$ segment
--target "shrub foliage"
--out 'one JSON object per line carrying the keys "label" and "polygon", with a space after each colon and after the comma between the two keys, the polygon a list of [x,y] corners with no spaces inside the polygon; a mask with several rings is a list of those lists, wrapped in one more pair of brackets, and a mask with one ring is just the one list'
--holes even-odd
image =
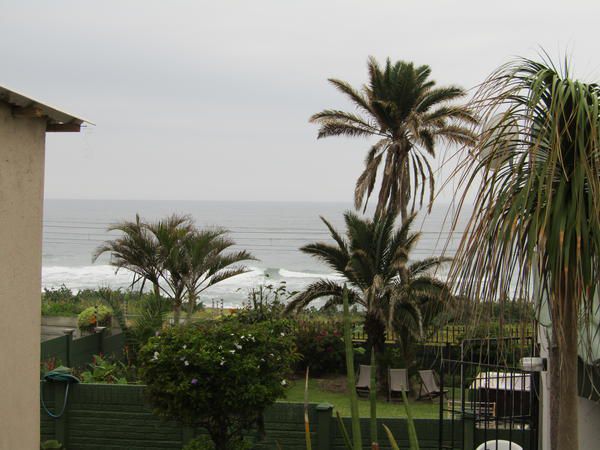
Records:
{"label": "shrub foliage", "polygon": [[142,349],[139,356],[142,367],[142,380],[147,386],[147,393],[156,413],[191,426],[200,426],[207,430],[217,450],[234,449],[243,445],[243,432],[262,423],[262,415],[265,409],[284,394],[287,376],[295,359],[294,340],[289,322],[283,321],[272,321],[267,323],[245,324],[233,319],[169,328],[159,335],[150,339]]}

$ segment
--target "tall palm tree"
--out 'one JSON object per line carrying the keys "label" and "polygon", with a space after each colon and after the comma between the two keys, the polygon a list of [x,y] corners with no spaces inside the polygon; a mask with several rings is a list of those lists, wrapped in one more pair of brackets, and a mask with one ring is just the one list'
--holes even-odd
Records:
{"label": "tall palm tree", "polygon": [[366,155],[364,170],[357,181],[355,191],[355,207],[365,209],[375,186],[378,172],[383,165],[381,184],[379,189],[376,216],[387,210],[401,212],[402,220],[407,220],[409,213],[409,203],[412,198],[411,212],[414,212],[417,198],[421,207],[426,189],[429,189],[429,204],[434,200],[434,174],[428,158],[435,157],[436,144],[440,141],[452,144],[473,144],[475,135],[465,125],[476,124],[476,119],[466,107],[457,105],[452,102],[465,96],[465,90],[456,86],[436,87],[434,81],[430,79],[431,69],[428,65],[416,66],[411,63],[400,61],[392,63],[388,58],[384,67],[380,67],[376,60],[370,56],[368,60],[369,83],[358,90],[346,82],[336,79],[328,80],[352,101],[357,109],[358,113],[327,109],[311,116],[310,121],[319,125],[318,138],[333,136],[373,137],[377,140]]}
{"label": "tall palm tree", "polygon": [[445,261],[440,258],[432,258],[408,265],[409,256],[421,234],[409,232],[415,216],[410,216],[399,228],[395,228],[395,215],[391,214],[376,216],[373,220],[361,217],[351,212],[346,212],[344,216],[346,225],[346,237],[342,236],[329,222],[322,218],[336,244],[319,242],[302,247],[301,251],[322,260],[345,279],[344,281],[320,280],[311,284],[303,291],[294,296],[286,307],[287,312],[298,311],[317,299],[329,296],[328,306],[341,304],[344,284],[348,284],[349,302],[362,306],[365,310],[365,318],[364,327],[368,337],[368,348],[374,347],[378,353],[383,350],[386,329],[396,315],[395,311],[411,311],[414,317],[423,317],[419,310],[421,301],[428,297],[434,297],[442,292],[444,285],[429,275],[429,271]]}
{"label": "tall palm tree", "polygon": [[[595,312],[594,303],[600,272],[600,89],[597,84],[587,84],[570,78],[567,64],[561,71],[548,62],[519,59],[499,68],[483,85],[476,97],[476,104],[483,117],[498,117],[496,125],[483,133],[476,147],[466,154],[457,176],[466,190],[480,183],[473,213],[452,268],[452,276],[459,292],[472,299],[503,302],[509,295],[532,299],[549,311],[551,323],[551,348],[549,366],[551,382],[551,432],[553,449],[578,449],[577,365],[578,338],[598,332],[590,319]],[[538,286],[532,293],[531,285]]]}

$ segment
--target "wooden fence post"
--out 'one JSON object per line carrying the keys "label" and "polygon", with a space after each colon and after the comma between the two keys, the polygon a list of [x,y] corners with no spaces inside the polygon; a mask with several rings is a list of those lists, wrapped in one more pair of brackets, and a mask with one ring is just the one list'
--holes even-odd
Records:
{"label": "wooden fence post", "polygon": [[98,342],[97,349],[98,349],[97,354],[103,354],[104,352],[104,336],[106,328],[107,327],[101,326],[95,327],[95,331],[97,335]]}
{"label": "wooden fence post", "polygon": [[71,367],[71,346],[73,338],[74,329],[65,329],[64,328],[63,333],[66,337],[66,344],[65,342],[66,347],[65,351],[66,357],[66,361],[65,363],[66,367]]}
{"label": "wooden fence post", "polygon": [[332,415],[333,406],[327,403],[317,404],[316,410],[317,418],[316,436],[317,450],[328,450],[332,448],[333,436],[332,424],[333,420]]}

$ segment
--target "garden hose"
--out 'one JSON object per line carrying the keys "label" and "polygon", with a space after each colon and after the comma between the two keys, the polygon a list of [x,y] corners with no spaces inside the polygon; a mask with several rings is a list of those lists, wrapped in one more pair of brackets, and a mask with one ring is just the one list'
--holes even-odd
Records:
{"label": "garden hose", "polygon": [[[40,396],[41,403],[44,410],[50,417],[57,419],[63,415],[66,409],[70,384],[75,383],[79,383],[79,379],[71,374],[71,369],[61,366],[46,373],[43,378],[44,382],[41,389]],[[44,398],[44,386],[48,382],[59,382],[66,383],[64,398],[64,400],[61,411],[57,413],[51,412],[45,403]]]}

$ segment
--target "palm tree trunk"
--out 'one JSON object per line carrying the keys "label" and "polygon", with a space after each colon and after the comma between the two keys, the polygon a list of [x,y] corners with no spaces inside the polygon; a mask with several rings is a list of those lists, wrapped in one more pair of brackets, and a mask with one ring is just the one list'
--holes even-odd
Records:
{"label": "palm tree trunk", "polygon": [[186,323],[190,323],[192,319],[195,309],[196,305],[197,297],[195,294],[190,291],[188,291],[188,305],[187,312]]}
{"label": "palm tree trunk", "polygon": [[[553,450],[571,449],[575,450],[579,449],[578,436],[578,399],[577,376],[578,348],[578,316],[576,308],[572,307],[573,303],[573,289],[558,303],[566,304],[563,320],[553,317],[553,345],[551,351],[550,371],[551,405],[551,446]],[[562,334],[563,338],[558,338]]]}
{"label": "palm tree trunk", "polygon": [[173,313],[174,325],[176,325],[176,326],[180,324],[181,310],[181,301],[179,300],[174,300],[173,307]]}
{"label": "palm tree trunk", "polygon": [[[365,317],[364,328],[367,335],[367,339],[366,348],[370,349],[375,352],[376,356],[379,357],[383,356],[385,348],[386,330],[385,323],[374,313],[367,312]],[[386,368],[383,364],[379,363],[377,365],[377,375],[381,388],[387,388],[387,379],[385,375]]]}

